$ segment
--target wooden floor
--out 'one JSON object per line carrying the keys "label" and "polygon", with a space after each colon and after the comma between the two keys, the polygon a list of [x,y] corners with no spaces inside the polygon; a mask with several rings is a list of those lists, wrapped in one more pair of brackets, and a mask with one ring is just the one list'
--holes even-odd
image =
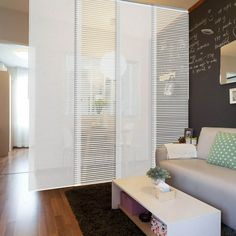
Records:
{"label": "wooden floor", "polygon": [[17,149],[19,148],[15,149],[12,149],[14,150],[10,152],[8,156],[4,157],[0,157],[0,175],[6,174],[23,173],[28,173],[29,168],[28,167],[28,149],[26,148]]}
{"label": "wooden floor", "polygon": [[0,236],[78,236],[82,235],[78,224],[69,206],[64,194],[65,189],[54,190],[38,192],[28,192],[28,174],[27,155],[28,151],[25,149],[23,150],[15,150],[11,155],[0,160]]}

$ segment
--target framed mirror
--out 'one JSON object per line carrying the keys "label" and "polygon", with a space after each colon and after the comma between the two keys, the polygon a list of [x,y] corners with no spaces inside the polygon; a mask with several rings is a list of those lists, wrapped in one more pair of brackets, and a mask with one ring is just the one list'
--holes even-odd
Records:
{"label": "framed mirror", "polygon": [[236,82],[236,40],[222,47],[221,48],[220,69],[220,85],[232,83]]}

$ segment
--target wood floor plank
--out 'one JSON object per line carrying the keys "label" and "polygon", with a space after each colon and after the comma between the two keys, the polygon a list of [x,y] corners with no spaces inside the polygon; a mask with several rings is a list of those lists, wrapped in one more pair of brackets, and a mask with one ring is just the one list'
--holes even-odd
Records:
{"label": "wood floor plank", "polygon": [[[65,196],[65,191],[68,189],[62,189],[50,190],[39,192],[28,192],[28,173],[18,173],[18,174],[6,172],[10,170],[23,170],[22,165],[25,169],[26,150],[22,151],[23,150],[14,150],[14,158],[10,155],[9,159],[0,160],[0,236],[82,236],[81,230]],[[23,165],[20,160],[25,163]]]}
{"label": "wood floor plank", "polygon": [[27,173],[29,168],[28,167],[28,149],[26,148],[23,148],[19,149],[12,149],[14,150],[10,152],[8,156],[0,158],[0,173],[3,174],[25,173]]}

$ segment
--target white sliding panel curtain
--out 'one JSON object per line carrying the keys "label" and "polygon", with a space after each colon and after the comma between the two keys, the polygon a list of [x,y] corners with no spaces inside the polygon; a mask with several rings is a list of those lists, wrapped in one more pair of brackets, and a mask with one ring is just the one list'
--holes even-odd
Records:
{"label": "white sliding panel curtain", "polygon": [[30,111],[30,189],[37,190],[110,181],[115,178],[139,175],[143,175],[154,163],[155,148],[163,143],[176,141],[183,133],[183,129],[188,126],[188,13],[176,10],[113,0],[30,0],[30,38],[29,61]]}
{"label": "white sliding panel curtain", "polygon": [[11,112],[12,128],[12,147],[29,147],[29,107],[28,84],[28,69],[24,68],[13,67],[9,67],[8,70],[11,76],[11,106],[12,114]]}
{"label": "white sliding panel curtain", "polygon": [[116,2],[113,0],[98,0],[94,1],[88,0],[76,0],[76,43],[75,92],[75,163],[74,167],[75,179],[75,184],[86,184],[110,181],[116,177],[115,168],[116,164],[115,155],[116,157],[115,148],[116,142],[115,138],[116,130],[115,124],[116,120],[115,97],[116,78],[115,73],[115,65],[116,49],[115,45],[116,39]]}
{"label": "white sliding panel curtain", "polygon": [[151,86],[151,51],[152,7],[147,5],[131,3],[123,1],[118,1],[117,50],[117,124],[117,177],[123,177],[139,175],[144,175],[151,166],[152,160],[152,147],[151,136],[152,138],[151,123],[152,119],[151,104],[152,91]]}
{"label": "white sliding panel curtain", "polygon": [[189,88],[189,38],[188,15],[187,11],[157,7],[154,7],[153,18],[152,42],[153,70],[153,118],[153,130],[156,136],[153,136],[153,145],[159,146],[166,143],[175,142],[181,136],[183,136],[184,128],[188,127],[188,110]]}
{"label": "white sliding panel curtain", "polygon": [[74,81],[74,1],[72,0],[30,0],[30,33],[29,64],[30,72],[29,76],[30,96],[30,158],[29,162],[30,166],[29,185],[31,190],[36,190],[61,187],[74,184],[74,175],[73,171],[74,161],[74,154],[73,150],[74,142],[74,111],[73,107]]}

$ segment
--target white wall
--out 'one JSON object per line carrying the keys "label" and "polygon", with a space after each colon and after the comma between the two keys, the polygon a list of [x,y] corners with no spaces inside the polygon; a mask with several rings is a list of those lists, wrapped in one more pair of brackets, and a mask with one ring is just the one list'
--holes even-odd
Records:
{"label": "white wall", "polygon": [[23,45],[28,45],[29,26],[28,13],[24,13],[19,11],[12,10],[4,8],[0,8],[0,40],[1,42],[12,43]]}

